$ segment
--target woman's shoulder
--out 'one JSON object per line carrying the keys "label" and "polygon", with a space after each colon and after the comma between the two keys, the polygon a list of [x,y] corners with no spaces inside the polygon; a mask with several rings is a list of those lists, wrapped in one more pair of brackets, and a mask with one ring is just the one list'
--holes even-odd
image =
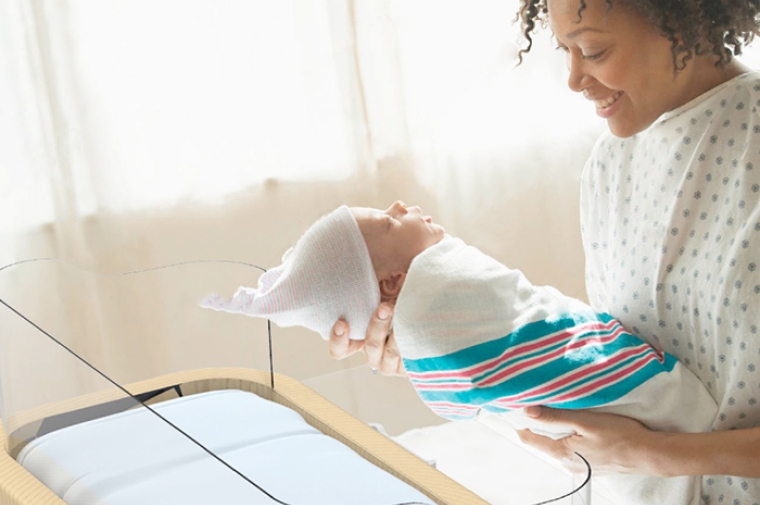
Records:
{"label": "woman's shoulder", "polygon": [[747,89],[751,89],[756,94],[760,94],[760,70],[750,70],[737,76],[728,82],[732,85],[734,90]]}
{"label": "woman's shoulder", "polygon": [[687,121],[691,124],[703,118],[707,124],[715,123],[715,116],[757,116],[760,108],[760,71],[753,70],[741,74],[709,90],[678,108],[664,114],[654,123],[653,127]]}
{"label": "woman's shoulder", "polygon": [[738,125],[744,130],[754,133],[760,123],[760,71],[753,70],[739,75],[706,92],[678,108],[664,114],[645,130],[628,138],[618,138],[608,131],[604,132],[598,139],[592,151],[592,157],[604,156],[616,148],[645,143],[650,139],[654,139],[661,143],[669,143],[670,137],[677,136],[687,131],[696,134],[702,131]]}
{"label": "woman's shoulder", "polygon": [[[704,156],[706,151],[734,151],[740,146],[754,145],[760,141],[760,71],[751,71],[742,74],[716,87],[677,109],[663,115],[647,129],[630,137],[624,138],[617,137],[608,130],[599,136],[590,154],[583,175],[593,174],[598,178],[613,169],[623,170],[632,165],[631,161],[644,158],[650,159],[654,163],[683,159],[689,153],[701,149],[696,157]],[[752,156],[751,152],[745,152],[745,156]]]}
{"label": "woman's shoulder", "polygon": [[718,91],[707,102],[708,107],[716,108],[725,110],[724,115],[731,116],[760,117],[760,71],[751,71],[740,75],[722,85]]}

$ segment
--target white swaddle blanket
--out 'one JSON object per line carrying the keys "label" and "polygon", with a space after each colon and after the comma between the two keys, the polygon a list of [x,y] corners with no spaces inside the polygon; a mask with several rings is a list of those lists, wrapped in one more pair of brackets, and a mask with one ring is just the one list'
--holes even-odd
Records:
{"label": "white swaddle blanket", "polygon": [[[449,237],[414,258],[396,305],[394,320],[395,335],[409,378],[422,399],[435,413],[451,419],[465,419],[486,413],[498,417],[513,416],[529,404],[601,411],[633,417],[654,430],[690,432],[708,431],[717,412],[717,405],[702,383],[672,356],[662,353],[624,329],[617,320],[606,314],[597,314],[586,304],[562,295],[553,288],[532,286],[519,271],[509,269],[461,240]],[[699,479],[693,477],[659,478],[631,475],[612,475],[598,479],[617,496],[632,504],[696,504],[699,499]],[[531,425],[535,431],[552,427]]]}

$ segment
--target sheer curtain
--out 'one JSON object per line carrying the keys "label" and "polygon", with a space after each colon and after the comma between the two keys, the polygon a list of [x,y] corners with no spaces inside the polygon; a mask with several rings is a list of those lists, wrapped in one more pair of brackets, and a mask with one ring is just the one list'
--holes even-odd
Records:
{"label": "sheer curtain", "polygon": [[[513,267],[522,269],[536,283],[550,283],[571,294],[583,296],[582,258],[577,219],[577,180],[584,160],[602,125],[586,102],[566,91],[563,58],[544,36],[522,66],[516,67],[518,29],[513,23],[517,0],[228,0],[220,3],[197,0],[4,0],[0,10],[0,265],[32,257],[57,257],[96,271],[120,272],[197,259],[228,259],[271,267],[316,218],[340,204],[386,206],[398,198],[421,206],[449,230]],[[54,278],[31,278],[18,287],[34,299],[35,290],[57,290],[71,322],[89,329],[78,338],[94,357],[128,372],[136,355],[120,341],[109,342],[102,329],[120,318],[117,307],[106,303],[98,285],[81,286],[74,297]],[[277,369],[300,380],[360,364],[362,357],[339,362],[330,359],[323,341],[299,329],[284,329],[276,343]],[[174,354],[171,342],[148,336],[162,321],[131,320],[132,346],[151,350],[140,354],[140,370],[161,370]],[[158,285],[133,297],[150,306],[171,305]],[[398,418],[386,421],[399,432]]]}
{"label": "sheer curtain", "polygon": [[[118,272],[198,259],[232,259],[273,267],[284,252],[317,217],[341,204],[385,206],[397,199],[420,205],[449,231],[526,274],[535,284],[552,284],[570,295],[584,297],[583,262],[578,223],[578,180],[584,161],[603,126],[589,103],[567,90],[564,59],[544,32],[522,66],[516,67],[519,29],[513,22],[518,0],[108,0],[3,0],[0,4],[0,265],[32,257],[58,257],[93,270]],[[361,357],[339,363],[329,358],[323,341],[298,329],[282,330],[276,354],[280,371],[300,379],[361,363]],[[61,292],[61,301],[73,304],[70,316],[93,330],[84,342],[105,358],[130,364],[119,343],[101,341],[98,331],[103,311],[97,285],[78,292],[74,301]],[[145,366],[159,369],[172,355],[168,342],[145,340]],[[54,279],[27,279],[21,289],[57,289]],[[145,303],[168,304],[158,289],[141,295]],[[145,327],[157,321],[131,321],[138,344]]]}
{"label": "sheer curtain", "polygon": [[[565,256],[579,262],[575,216],[576,180],[592,142],[603,126],[587,102],[566,90],[563,58],[542,35],[522,66],[516,67],[518,28],[513,23],[517,0],[231,0],[223,2],[184,1],[6,0],[0,4],[0,230],[0,264],[35,255],[51,255],[86,262],[109,260],[118,266],[141,267],[182,254],[252,254],[229,244],[245,242],[238,230],[273,239],[271,249],[254,251],[261,262],[271,262],[317,216],[343,201],[383,206],[398,197],[425,204],[451,233],[462,234],[511,264],[536,259],[543,267],[526,266],[543,280],[576,290],[579,277],[565,278]],[[548,246],[538,232],[572,244],[567,250]],[[213,236],[198,243],[193,239],[205,225]],[[745,56],[750,63],[759,61],[757,48]],[[278,215],[276,225],[260,216]],[[176,228],[176,237],[167,237],[166,228]]]}
{"label": "sheer curtain", "polygon": [[4,110],[3,176],[6,208],[1,221],[3,229],[25,229],[44,224],[66,225],[85,217],[175,206],[184,200],[212,202],[266,180],[340,180],[367,167],[355,136],[362,118],[353,110],[361,107],[354,83],[356,71],[351,36],[349,15],[338,15],[351,6],[345,2],[294,1],[268,2],[153,2],[72,0],[66,2],[10,0],[3,3]]}
{"label": "sheer curtain", "polygon": [[[3,210],[0,225],[18,252],[3,250],[3,260],[27,256],[22,243],[34,236],[43,241],[47,229],[56,255],[89,260],[102,255],[93,242],[120,245],[135,239],[114,231],[114,226],[177,209],[221,208],[242,195],[266,186],[319,181],[332,190],[346,184],[378,196],[378,171],[396,172],[399,178],[464,205],[480,199],[476,185],[490,169],[514,188],[513,176],[525,180],[541,175],[521,168],[514,159],[535,163],[545,154],[543,146],[568,137],[572,114],[562,87],[562,64],[528,64],[515,71],[517,28],[511,24],[517,2],[301,0],[279,1],[179,2],[69,0],[65,2],[10,0],[3,2],[2,139]],[[537,54],[528,60],[558,59]],[[470,215],[453,209],[451,218]]]}

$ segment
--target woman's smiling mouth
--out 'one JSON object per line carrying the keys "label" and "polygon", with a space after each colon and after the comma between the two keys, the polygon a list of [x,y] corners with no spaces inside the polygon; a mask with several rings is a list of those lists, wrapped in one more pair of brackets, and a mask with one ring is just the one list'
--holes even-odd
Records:
{"label": "woman's smiling mouth", "polygon": [[616,113],[620,106],[620,98],[625,94],[621,90],[608,97],[603,99],[597,99],[593,100],[596,107],[596,111],[597,115],[605,119],[609,118]]}
{"label": "woman's smiling mouth", "polygon": [[599,100],[594,100],[597,110],[608,108],[616,102],[623,95],[623,91],[619,91],[607,98]]}

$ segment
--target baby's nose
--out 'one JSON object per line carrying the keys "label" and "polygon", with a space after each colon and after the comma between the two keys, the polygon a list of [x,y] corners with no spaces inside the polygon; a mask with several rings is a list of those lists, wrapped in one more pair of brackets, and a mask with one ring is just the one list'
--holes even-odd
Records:
{"label": "baby's nose", "polygon": [[405,213],[406,211],[407,213],[407,208],[403,201],[399,200],[397,200],[393,205],[394,210]]}

